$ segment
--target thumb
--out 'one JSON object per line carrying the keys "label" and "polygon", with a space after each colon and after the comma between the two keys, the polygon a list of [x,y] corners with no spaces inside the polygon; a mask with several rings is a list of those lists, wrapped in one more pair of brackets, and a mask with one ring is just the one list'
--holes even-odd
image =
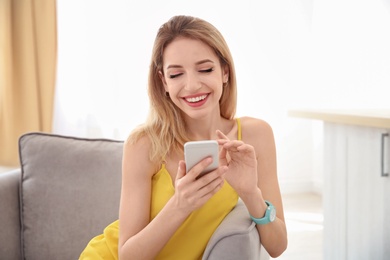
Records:
{"label": "thumb", "polygon": [[221,151],[220,149],[219,155],[220,165],[227,165],[227,151],[226,149],[222,147]]}
{"label": "thumb", "polygon": [[177,172],[176,176],[176,180],[180,179],[186,175],[186,165],[184,161],[182,160],[180,160],[179,163]]}

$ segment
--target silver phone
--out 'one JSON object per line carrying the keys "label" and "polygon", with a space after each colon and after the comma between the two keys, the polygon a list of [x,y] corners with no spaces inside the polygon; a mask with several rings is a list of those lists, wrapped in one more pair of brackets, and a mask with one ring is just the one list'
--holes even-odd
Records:
{"label": "silver phone", "polygon": [[207,167],[203,170],[199,177],[219,167],[219,149],[218,142],[214,140],[205,140],[203,141],[194,141],[188,142],[184,144],[184,155],[186,164],[186,168],[187,174],[189,170],[203,159],[207,157],[212,157],[213,162]]}

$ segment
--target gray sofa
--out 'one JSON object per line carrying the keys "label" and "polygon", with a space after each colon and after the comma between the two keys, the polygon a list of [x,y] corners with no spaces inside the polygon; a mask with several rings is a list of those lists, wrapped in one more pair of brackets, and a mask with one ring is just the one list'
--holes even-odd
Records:
{"label": "gray sofa", "polygon": [[[29,133],[22,136],[19,141],[20,169],[0,174],[0,259],[4,260],[23,259],[58,259],[62,260],[77,259],[84,248],[92,237],[102,233],[104,228],[110,223],[118,218],[121,175],[121,163],[123,142],[119,141],[103,139],[86,139],[42,133]],[[228,215],[210,240],[204,255],[204,259],[269,259],[268,253],[258,244],[259,238],[255,226],[250,219],[243,203],[239,202],[235,209]]]}

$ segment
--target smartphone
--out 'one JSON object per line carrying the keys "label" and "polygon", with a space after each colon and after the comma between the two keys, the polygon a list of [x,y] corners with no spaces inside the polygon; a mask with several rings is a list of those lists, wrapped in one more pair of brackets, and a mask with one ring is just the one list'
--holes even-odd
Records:
{"label": "smartphone", "polygon": [[213,140],[205,140],[203,141],[194,141],[188,142],[184,144],[184,154],[186,165],[186,169],[187,173],[194,166],[202,160],[208,157],[212,157],[213,162],[209,166],[205,168],[199,176],[200,177],[205,174],[219,167],[219,147],[217,141]]}

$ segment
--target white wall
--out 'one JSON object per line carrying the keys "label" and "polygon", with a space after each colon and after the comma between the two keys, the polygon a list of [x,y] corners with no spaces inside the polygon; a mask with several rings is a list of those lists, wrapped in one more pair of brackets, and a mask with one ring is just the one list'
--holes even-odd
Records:
{"label": "white wall", "polygon": [[145,119],[148,107],[146,88],[148,67],[153,40],[159,26],[173,15],[182,14],[197,16],[213,23],[224,35],[234,56],[238,79],[239,98],[238,103],[238,116],[247,115],[265,119],[273,126],[277,143],[279,176],[283,192],[306,190],[321,188],[322,174],[322,150],[321,123],[287,117],[287,110],[293,108],[378,108],[389,107],[390,63],[390,3],[384,0],[353,0],[248,1],[182,1],[176,0],[156,1],[129,1],[121,0],[101,1],[81,0],[58,1],[58,71],[54,131],[58,133],[81,136],[125,139],[130,130]]}

